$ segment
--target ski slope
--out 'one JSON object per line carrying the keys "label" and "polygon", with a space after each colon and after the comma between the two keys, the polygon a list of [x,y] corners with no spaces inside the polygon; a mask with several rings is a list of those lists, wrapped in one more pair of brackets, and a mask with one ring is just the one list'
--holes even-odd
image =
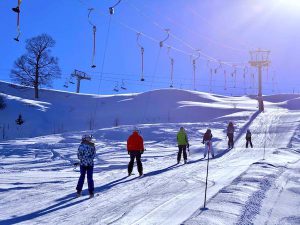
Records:
{"label": "ski slope", "polygon": [[[91,131],[80,130],[29,138],[14,138],[0,142],[0,205],[4,206],[0,212],[0,224],[158,224],[299,224],[300,182],[300,150],[300,111],[297,107],[298,95],[266,96],[266,110],[262,113],[255,112],[255,100],[247,97],[236,97],[216,96],[200,92],[203,101],[192,101],[190,96],[200,96],[194,92],[187,92],[182,96],[183,92],[177,91],[159,90],[151,93],[151,96],[161,95],[155,102],[164,102],[166,97],[173,100],[174,106],[169,106],[178,122],[168,122],[167,115],[163,121],[144,123],[130,123],[116,127],[100,127]],[[82,198],[75,198],[75,189],[79,175],[78,169],[74,170],[72,165],[76,160],[77,150],[82,134],[91,133],[95,136],[97,152],[94,171],[95,190],[96,196],[89,200],[86,183]],[[127,164],[129,160],[125,147],[127,138],[135,125],[140,129],[144,138],[146,150],[142,158],[145,176],[138,178],[136,167],[134,169],[135,175],[127,177]],[[203,205],[207,160],[203,159],[202,134],[211,127],[216,158],[209,161],[209,171],[207,199],[207,209],[202,209]],[[191,146],[187,164],[176,165],[176,134],[180,126],[184,126],[189,136]],[[228,121],[233,121],[236,129],[234,150],[226,151],[227,142],[225,131]],[[54,117],[53,112],[57,103],[52,99],[50,90],[47,99],[40,99],[54,109],[40,112]],[[254,148],[245,149],[245,130],[251,129]],[[149,92],[135,96],[141,100],[129,104],[135,109],[139,109]],[[30,99],[17,93],[9,95],[25,99]],[[203,120],[195,121],[195,114],[203,116]],[[72,99],[85,98],[81,95],[69,97]],[[29,107],[34,118],[36,111],[33,107]],[[68,106],[79,102],[69,101]],[[182,108],[187,111],[181,115]],[[154,108],[154,102],[149,107]]]}

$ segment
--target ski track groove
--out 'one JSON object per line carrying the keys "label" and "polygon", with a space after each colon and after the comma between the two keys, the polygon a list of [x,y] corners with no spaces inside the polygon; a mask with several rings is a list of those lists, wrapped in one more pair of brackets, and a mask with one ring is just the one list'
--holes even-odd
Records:
{"label": "ski track groove", "polygon": [[[242,154],[253,154],[262,153],[260,150],[268,145],[266,149],[266,157],[271,152],[267,152],[267,150],[277,143],[274,143],[277,137],[276,133],[270,133],[271,128],[279,129],[279,126],[272,126],[272,124],[281,124],[280,120],[284,112],[282,111],[274,116],[262,115],[258,116],[250,125],[254,126],[254,128],[258,129],[262,127],[261,132],[256,134],[256,145],[254,149],[250,149],[252,152],[242,146],[244,141],[242,136],[237,140],[235,140],[235,148],[218,158],[211,160],[210,165],[212,168],[220,170],[225,167],[229,160],[234,161],[235,156],[238,156]],[[194,187],[200,188],[205,182],[205,176],[204,171],[206,171],[206,160],[203,160],[195,163],[173,168],[167,171],[162,174],[158,174],[159,180],[163,180],[168,179],[172,180],[174,175],[178,173],[186,173],[186,171],[198,175],[192,178],[192,182],[187,181],[183,176],[181,181],[185,182],[184,189],[185,191],[167,199],[163,199],[163,203],[153,208],[131,224],[140,224],[152,214],[160,214],[160,209],[168,205],[185,196],[188,191],[193,191]],[[89,200],[88,204],[84,203],[87,207],[87,210],[90,211],[92,207],[91,206],[97,203],[98,199],[110,192],[115,192],[119,194],[124,189],[126,189],[132,185],[138,186],[137,183],[147,187],[148,188],[139,194],[140,200],[142,202],[146,202],[152,199],[156,199],[154,194],[149,197],[147,193],[155,189],[157,185],[154,180],[157,175],[148,177],[146,172],[143,178],[136,177],[132,178],[129,182],[127,178],[123,181],[127,181],[125,184],[117,184],[104,190],[101,190],[98,194],[96,193],[94,198]],[[135,201],[130,200],[124,202],[121,206],[113,207],[113,217],[118,217],[113,220],[106,224],[112,224],[120,222],[129,215],[134,208],[138,208],[139,204]],[[162,183],[162,189],[161,193],[167,196],[175,190],[171,190],[168,192],[169,183]],[[51,150],[52,155],[51,159],[55,161],[57,155],[61,160],[65,157],[52,149]],[[208,198],[207,204],[209,204],[210,200],[217,195],[224,186],[221,186],[217,192]],[[209,187],[217,186],[218,182],[209,179]],[[99,223],[99,219],[96,215],[92,215],[93,222],[89,224]],[[255,199],[256,195],[253,195],[254,201],[250,199],[247,205],[256,204]],[[112,216],[111,214],[101,214],[100,223],[103,218]],[[120,209],[124,203],[127,206],[125,212]],[[33,222],[42,223],[44,217],[42,217]],[[235,174],[235,178],[239,176],[249,168],[249,165],[244,171],[238,174]],[[67,220],[65,213],[64,215],[60,215],[60,218]],[[74,215],[78,214],[77,210],[72,212],[70,215]],[[241,224],[246,224],[247,220],[240,220]],[[75,205],[75,208],[80,210],[80,205]],[[214,150],[220,149],[217,144]],[[147,173],[155,172],[153,170]],[[257,147],[260,143],[261,147]],[[27,194],[24,198],[28,198]],[[199,186],[199,180],[201,184]],[[259,196],[261,193],[257,193]],[[156,200],[156,203],[160,202]],[[187,190],[185,189],[190,186]],[[256,146],[259,150],[255,148]]]}

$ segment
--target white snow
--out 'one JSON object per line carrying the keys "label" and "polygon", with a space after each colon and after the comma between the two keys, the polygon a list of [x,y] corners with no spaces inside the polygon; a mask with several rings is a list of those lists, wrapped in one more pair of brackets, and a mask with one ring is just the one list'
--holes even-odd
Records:
{"label": "white snow", "polygon": [[[300,224],[299,206],[300,202],[300,107],[298,95],[287,95],[265,96],[265,112],[257,113],[257,101],[249,96],[230,97],[192,91],[165,89],[138,94],[107,96],[86,95],[47,90],[43,90],[39,101],[33,100],[33,89],[19,89],[7,83],[0,83],[0,91],[7,105],[5,109],[0,111],[1,139],[5,128],[4,139],[0,143],[0,224],[160,224],[290,224]],[[92,133],[95,137],[97,152],[95,161],[94,176],[96,197],[89,200],[86,183],[82,197],[75,198],[75,189],[79,175],[78,168],[73,170],[73,162],[77,162],[76,155],[81,136],[86,133]],[[145,175],[140,179],[134,166],[135,175],[127,177],[127,164],[129,160],[126,149],[126,141],[134,126],[138,127],[145,141],[146,150],[142,157]],[[207,160],[202,159],[204,148],[201,142],[203,134],[208,127],[213,133],[213,146],[217,155],[215,159],[209,161],[208,191],[206,209],[203,208]],[[189,136],[191,146],[187,164],[175,165],[177,152],[176,134],[180,126],[184,126]],[[229,121],[233,121],[236,128],[234,149],[227,151],[226,128]],[[251,129],[254,148],[245,149],[245,130]],[[20,113],[26,122],[20,128],[14,123]]]}

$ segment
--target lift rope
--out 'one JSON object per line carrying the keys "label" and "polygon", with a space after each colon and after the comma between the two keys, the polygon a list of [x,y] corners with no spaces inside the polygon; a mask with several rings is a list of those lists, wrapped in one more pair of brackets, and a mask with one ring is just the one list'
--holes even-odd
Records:
{"label": "lift rope", "polygon": [[243,70],[243,75],[244,89],[244,94],[247,94],[246,77],[246,75],[248,71],[248,69],[246,66]]}
{"label": "lift rope", "polygon": [[163,46],[163,43],[167,40],[168,40],[170,35],[169,32],[170,30],[169,29],[165,29],[165,30],[167,34],[167,35],[164,40],[160,41],[159,44],[160,48],[164,47]]}
{"label": "lift rope", "polygon": [[95,56],[96,52],[96,25],[92,23],[91,18],[90,20],[90,16],[91,12],[95,9],[93,8],[89,8],[88,11],[89,11],[88,14],[88,21],[91,26],[92,26],[93,32],[93,47],[92,60],[92,64],[91,68],[95,68],[97,66],[94,63]]}
{"label": "lift rope", "polygon": [[212,92],[212,82],[213,70],[214,69],[210,68],[210,81],[209,79],[210,92]]}
{"label": "lift rope", "polygon": [[227,90],[227,74],[225,69],[224,72],[224,90]]}
{"label": "lift rope", "polygon": [[141,81],[145,81],[144,76],[144,48],[139,42],[139,40],[141,33],[137,33],[137,37],[136,40],[137,44],[140,48],[141,52]]}
{"label": "lift rope", "polygon": [[214,73],[217,74],[219,69],[223,68],[222,67],[222,63],[220,62],[218,66],[214,69]]}
{"label": "lift rope", "polygon": [[237,71],[235,67],[234,66],[234,71],[232,72],[232,76],[234,79],[234,88],[236,88],[236,79]]}
{"label": "lift rope", "polygon": [[198,54],[198,56],[196,58],[192,59],[193,71],[193,89],[196,90],[196,86],[195,88],[196,84],[195,86],[196,80],[196,61],[200,56],[199,50],[197,50]]}
{"label": "lift rope", "polygon": [[19,42],[19,38],[21,33],[20,28],[20,7],[22,0],[18,0],[18,4],[17,7],[11,9],[16,13],[17,13],[17,30],[18,34],[17,35],[14,39],[15,41]]}
{"label": "lift rope", "polygon": [[168,56],[170,60],[170,66],[171,64],[170,71],[170,79],[171,81],[170,88],[173,88],[173,76],[174,64],[174,60],[170,55],[170,51],[171,47],[168,47]]}

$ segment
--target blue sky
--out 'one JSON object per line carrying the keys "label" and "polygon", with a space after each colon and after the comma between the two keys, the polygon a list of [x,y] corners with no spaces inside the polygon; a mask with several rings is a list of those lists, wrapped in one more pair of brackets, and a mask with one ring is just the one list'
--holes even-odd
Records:
{"label": "blue sky", "polygon": [[[230,95],[251,94],[257,93],[257,72],[249,67],[244,79],[243,67],[237,67],[236,77],[232,75],[234,67],[225,65],[210,77],[210,71],[219,68],[219,64],[214,62],[210,57],[233,65],[239,62],[247,63],[250,58],[249,51],[258,48],[267,49],[271,51],[270,59],[272,63],[268,72],[264,70],[263,86],[265,94],[300,91],[299,61],[300,55],[300,1],[296,0],[180,0],[122,0],[115,10],[115,15],[109,16],[108,7],[114,5],[118,0],[55,0],[51,1],[23,0],[21,6],[21,34],[19,44],[12,39],[16,36],[16,14],[10,9],[16,6],[17,1],[5,0],[0,2],[1,29],[0,34],[0,80],[10,81],[9,74],[15,59],[25,52],[25,39],[44,33],[51,35],[56,41],[56,45],[51,55],[59,57],[59,64],[62,71],[62,79],[54,81],[53,85],[55,89],[74,91],[76,86],[71,84],[67,90],[63,85],[74,69],[82,70],[92,76],[92,81],[84,81],[81,85],[81,92],[88,93],[111,94],[116,92],[112,90],[117,87],[120,93],[145,91],[160,88],[167,88],[171,85],[170,62],[170,57],[174,59],[173,87],[193,90],[194,85],[191,55],[198,55],[195,50],[199,49],[209,57],[198,58],[197,63],[195,86],[197,90]],[[91,69],[93,44],[92,27],[88,21],[88,8],[94,8],[90,16],[92,22],[97,26],[95,63],[97,68]],[[138,32],[142,33],[139,40],[144,49],[144,65],[145,81],[141,83],[141,59],[140,50],[136,41]],[[170,38],[164,43],[164,47],[160,48],[158,42],[164,39],[166,35],[165,29],[170,29]],[[128,89],[124,91],[121,86]]]}

